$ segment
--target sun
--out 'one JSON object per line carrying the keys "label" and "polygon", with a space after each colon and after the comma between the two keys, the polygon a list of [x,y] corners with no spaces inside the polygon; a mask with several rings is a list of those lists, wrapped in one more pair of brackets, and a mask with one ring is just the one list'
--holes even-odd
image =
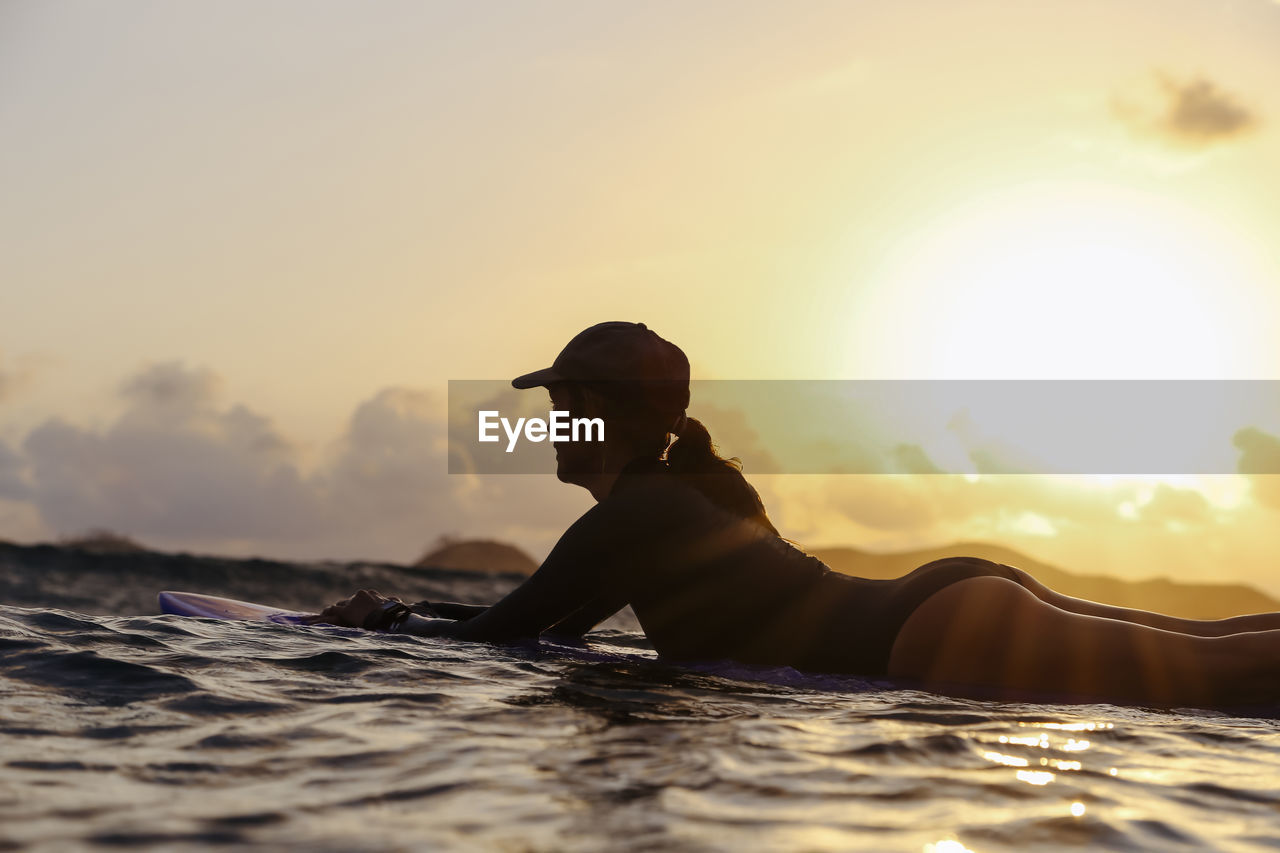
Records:
{"label": "sun", "polygon": [[1250,260],[1256,254],[1226,226],[1189,205],[1146,191],[1103,184],[1048,182],[1022,185],[972,198],[937,215],[897,241],[867,290],[860,291],[856,313],[865,335],[887,345],[896,341],[895,360],[906,374],[931,378],[1222,378],[1249,372],[1255,359],[1275,356],[1258,352],[1249,332],[1260,316],[1275,317],[1275,298]]}

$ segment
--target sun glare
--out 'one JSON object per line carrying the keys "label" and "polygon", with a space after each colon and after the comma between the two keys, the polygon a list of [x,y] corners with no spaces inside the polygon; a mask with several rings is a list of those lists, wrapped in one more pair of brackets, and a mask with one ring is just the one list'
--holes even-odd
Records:
{"label": "sun glare", "polygon": [[1240,330],[1270,306],[1247,259],[1252,255],[1225,226],[1184,205],[1149,193],[1103,185],[1066,183],[1025,185],[971,200],[942,214],[902,239],[877,278],[872,295],[858,308],[865,322],[896,325],[919,375],[935,378],[1217,378],[1248,372],[1251,355],[1238,350]]}

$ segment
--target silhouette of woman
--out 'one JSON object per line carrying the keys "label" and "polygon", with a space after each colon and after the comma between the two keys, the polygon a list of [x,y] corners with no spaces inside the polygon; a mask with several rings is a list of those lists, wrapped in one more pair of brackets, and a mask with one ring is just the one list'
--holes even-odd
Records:
{"label": "silhouette of woman", "polygon": [[719,456],[704,425],[689,416],[689,365],[683,351],[641,324],[610,322],[590,327],[571,340],[550,367],[514,379],[515,388],[547,387],[554,408],[605,420],[605,441],[556,443],[557,479],[587,488],[598,503],[568,528],[537,572],[492,607],[438,604],[424,618],[403,603],[366,589],[312,617],[312,621],[466,640],[506,642],[547,634],[579,636],[629,603],[658,654],[673,660],[731,660],[818,672],[884,677],[949,694],[1019,699],[1042,695],[1071,700],[1218,707],[1262,703],[1280,698],[1280,614],[1262,614],[1211,621],[1190,620],[1068,597],[1048,589],[1022,570],[983,559],[959,556],[934,561],[899,579],[871,580],[841,575],[780,537],[756,492],[733,461]]}

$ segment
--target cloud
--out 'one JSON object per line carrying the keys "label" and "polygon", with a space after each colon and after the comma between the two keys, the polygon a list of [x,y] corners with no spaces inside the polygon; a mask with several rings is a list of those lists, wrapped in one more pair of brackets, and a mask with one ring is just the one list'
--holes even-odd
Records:
{"label": "cloud", "polygon": [[1200,78],[1183,83],[1166,79],[1163,83],[1169,95],[1169,105],[1162,128],[1166,133],[1195,147],[1200,147],[1241,134],[1254,128],[1258,122],[1256,116],[1211,82]]}
{"label": "cloud", "polygon": [[1113,113],[1134,132],[1177,148],[1202,151],[1244,135],[1256,129],[1261,123],[1258,115],[1212,81],[1202,76],[1181,80],[1164,73],[1157,73],[1154,88],[1140,93],[1115,96],[1112,101]]}
{"label": "cloud", "polygon": [[1232,444],[1242,452],[1237,464],[1238,471],[1248,474],[1280,474],[1280,439],[1255,427],[1246,427],[1236,432],[1232,438]]}
{"label": "cloud", "polygon": [[1139,507],[1140,518],[1145,521],[1166,522],[1174,522],[1182,524],[1200,524],[1211,520],[1211,508],[1208,501],[1201,492],[1191,489],[1179,489],[1163,483],[1158,484],[1149,501]]}
{"label": "cloud", "polygon": [[929,457],[922,447],[917,444],[900,443],[891,450],[891,459],[896,472],[906,474],[938,474],[945,473]]}
{"label": "cloud", "polygon": [[400,388],[385,389],[357,407],[350,419],[336,456],[313,476],[311,485],[330,524],[349,538],[367,542],[371,548],[381,539],[426,542],[428,533],[460,522],[457,501],[463,498],[468,479],[450,478],[445,469],[447,435],[434,399],[424,392]]}
{"label": "cloud", "polygon": [[927,484],[908,478],[877,475],[861,476],[854,475],[833,479],[826,487],[823,497],[839,512],[859,525],[878,531],[905,531],[927,529],[939,523],[945,507],[938,499],[938,492]]}
{"label": "cloud", "polygon": [[[1135,523],[1120,516],[1122,503],[1139,504],[1143,486],[1137,483],[1125,483],[1103,488],[1091,483],[1083,486],[1049,476],[983,476],[975,478],[952,475],[917,476],[855,475],[828,477],[820,490],[786,494],[785,522],[795,534],[830,542],[835,530],[845,531],[835,538],[904,544],[925,537],[942,541],[1001,534],[1020,535],[1028,532],[1026,521],[1034,516],[1040,529],[1051,528],[1064,534],[1096,536],[1096,532]],[[1200,493],[1169,489],[1172,495],[1157,491],[1141,524],[1162,524],[1168,520],[1209,520],[1208,506],[1199,511]]]}
{"label": "cloud", "polygon": [[[479,476],[447,473],[448,416],[442,395],[418,389],[386,388],[360,403],[321,460],[306,467],[299,447],[267,417],[244,406],[223,402],[222,382],[215,373],[172,362],[146,368],[118,387],[125,408],[118,418],[103,426],[83,426],[52,418],[36,428],[19,444],[0,443],[0,518],[8,519],[6,530],[43,530],[55,536],[104,526],[162,548],[303,558],[412,560],[440,533],[492,536],[542,554],[592,501],[585,491],[563,485],[548,474]],[[1119,531],[1163,530],[1172,522],[1202,530],[1219,516],[1198,492],[1163,486],[1074,487],[1052,477],[918,476],[939,469],[919,445],[901,443],[892,450],[892,473],[811,478],[755,477],[770,465],[766,447],[733,409],[712,407],[703,413],[726,452],[742,456],[752,479],[787,535],[811,544],[838,541],[902,548],[925,541],[1031,536],[1039,528],[1089,544]],[[1243,471],[1280,471],[1280,439],[1251,428],[1235,435]],[[1254,477],[1257,487],[1280,477]],[[1137,508],[1121,518],[1121,504]],[[1279,484],[1271,506],[1280,507]]]}
{"label": "cloud", "polygon": [[298,449],[268,418],[241,405],[222,405],[222,382],[214,372],[171,362],[149,366],[119,386],[126,410],[106,428],[86,428],[52,418],[28,434],[19,453],[0,443],[0,498],[20,499],[35,507],[45,527],[63,535],[104,526],[160,547],[307,558],[371,558],[408,561],[441,532],[508,537],[535,551],[545,550],[590,501],[549,476],[480,477],[447,474],[446,407],[436,395],[403,387],[382,390],[356,407],[339,439],[319,465],[304,471]]}
{"label": "cloud", "polygon": [[87,527],[105,526],[148,539],[212,541],[275,537],[302,529],[309,497],[292,457],[292,447],[266,419],[239,405],[225,410],[216,407],[218,382],[214,374],[173,363],[149,367],[121,387],[128,406],[119,419],[104,431],[88,430],[54,418],[29,433],[22,447],[29,467],[32,498],[49,525],[62,532],[74,532]]}
{"label": "cloud", "polygon": [[1048,466],[1033,459],[1012,445],[986,435],[979,428],[968,411],[963,409],[954,414],[947,424],[947,430],[956,435],[967,449],[967,454],[978,474],[1022,474],[1048,470]]}
{"label": "cloud", "polygon": [[26,481],[24,471],[25,464],[22,458],[0,440],[0,499],[23,500],[29,497],[30,489]]}
{"label": "cloud", "polygon": [[194,416],[215,404],[221,392],[222,381],[214,372],[207,369],[188,369],[180,362],[167,362],[149,366],[120,385],[120,395],[132,404],[129,414],[145,419],[159,420],[182,419]]}
{"label": "cloud", "polygon": [[1233,434],[1232,443],[1241,453],[1237,463],[1237,470],[1248,477],[1255,500],[1260,504],[1275,509],[1280,509],[1280,445],[1280,438],[1253,427],[1247,427]]}

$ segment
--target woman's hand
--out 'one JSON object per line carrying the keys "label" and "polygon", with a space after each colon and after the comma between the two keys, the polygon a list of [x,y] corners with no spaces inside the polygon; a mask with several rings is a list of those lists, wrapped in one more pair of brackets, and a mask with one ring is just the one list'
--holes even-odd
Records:
{"label": "woman's hand", "polygon": [[303,624],[327,624],[346,627],[362,627],[372,612],[388,602],[399,600],[383,596],[374,589],[362,589],[349,598],[338,602],[326,608],[316,615],[307,617],[302,620]]}

